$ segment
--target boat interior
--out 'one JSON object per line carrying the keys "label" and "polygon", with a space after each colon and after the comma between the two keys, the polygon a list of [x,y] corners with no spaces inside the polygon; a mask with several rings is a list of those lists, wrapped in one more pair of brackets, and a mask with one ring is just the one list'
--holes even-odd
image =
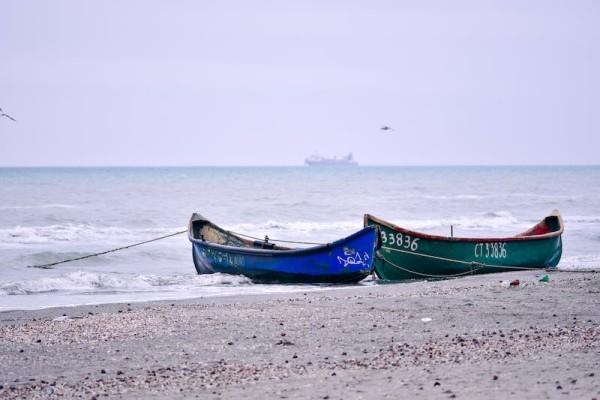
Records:
{"label": "boat interior", "polygon": [[544,219],[528,230],[517,235],[517,237],[521,237],[540,236],[560,232],[562,233],[563,228],[561,216],[557,213],[553,213],[545,218]]}
{"label": "boat interior", "polygon": [[391,228],[397,231],[423,238],[428,238],[434,240],[445,240],[464,241],[483,240],[487,241],[496,240],[525,240],[529,238],[541,239],[547,237],[560,236],[564,230],[562,219],[558,211],[554,210],[553,212],[528,230],[514,236],[498,238],[496,237],[465,237],[445,236],[429,234],[415,231],[398,226],[391,223],[368,214],[364,215],[365,226],[371,221]]}
{"label": "boat interior", "polygon": [[252,239],[245,239],[232,232],[223,229],[214,224],[195,213],[191,220],[189,228],[192,238],[205,242],[220,245],[238,247],[277,250],[290,250],[290,248],[277,245],[277,244],[270,242],[267,236],[262,240]]}

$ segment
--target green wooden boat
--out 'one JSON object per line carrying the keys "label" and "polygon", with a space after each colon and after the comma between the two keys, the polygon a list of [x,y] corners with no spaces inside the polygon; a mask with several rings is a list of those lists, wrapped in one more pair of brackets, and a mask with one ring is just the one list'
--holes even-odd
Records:
{"label": "green wooden boat", "polygon": [[512,271],[517,270],[555,268],[559,262],[562,252],[562,243],[563,223],[559,212],[555,210],[532,228],[516,236],[495,238],[465,238],[431,235],[408,230],[368,214],[364,216],[364,226],[378,226],[381,233],[381,246],[374,261],[374,270],[378,277],[384,280],[395,280],[439,278],[438,279],[474,274]]}

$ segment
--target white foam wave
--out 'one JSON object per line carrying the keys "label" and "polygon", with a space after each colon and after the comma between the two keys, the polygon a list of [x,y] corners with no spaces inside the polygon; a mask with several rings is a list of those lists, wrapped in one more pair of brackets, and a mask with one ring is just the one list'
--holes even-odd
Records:
{"label": "white foam wave", "polygon": [[66,204],[43,204],[41,205],[22,205],[4,206],[0,206],[0,210],[18,210],[41,209],[51,209],[55,208],[62,209],[72,209],[81,208],[78,206]]}
{"label": "white foam wave", "polygon": [[480,200],[490,196],[479,195],[473,194],[458,194],[456,195],[416,195],[412,197],[427,199],[430,200]]}
{"label": "white foam wave", "polygon": [[276,221],[270,220],[264,223],[253,224],[251,223],[246,223],[236,224],[228,226],[230,230],[243,233],[248,232],[259,233],[269,231],[288,231],[296,233],[308,233],[320,231],[347,231],[359,229],[362,227],[362,222],[359,218],[354,220],[327,222],[305,221]]}
{"label": "white foam wave", "polygon": [[452,218],[424,219],[404,219],[392,220],[395,224],[409,229],[416,230],[443,228],[448,228],[451,226],[462,228],[468,230],[490,230],[499,229],[504,230],[517,229],[528,225],[527,223],[520,220],[507,211],[496,211],[479,214],[474,216],[463,216]]}
{"label": "white foam wave", "polygon": [[152,275],[92,272],[86,271],[75,271],[56,277],[48,277],[4,283],[0,285],[0,295],[24,295],[63,291],[70,292],[104,292],[108,291],[117,292],[168,290],[183,290],[209,286],[243,286],[253,284],[248,278],[241,276],[221,274],[198,275],[190,274]]}
{"label": "white foam wave", "polygon": [[[463,216],[452,218],[422,219],[407,219],[399,218],[389,220],[397,225],[411,229],[430,229],[453,226],[476,230],[500,228],[515,228],[527,226],[531,223],[527,221],[521,221],[508,211],[502,210],[478,214],[474,216]],[[260,234],[271,231],[287,231],[300,234],[316,233],[324,231],[341,232],[347,232],[362,228],[362,221],[359,219],[350,220],[330,222],[302,221],[275,221],[271,220],[264,223],[253,224],[249,223],[230,225],[227,228],[235,232]]]}
{"label": "white foam wave", "polygon": [[[124,243],[140,241],[186,229],[182,227],[169,227],[138,229],[113,226],[100,226],[88,224],[57,224],[45,226],[17,226],[13,228],[0,229],[0,244],[39,244],[69,242],[83,242],[87,241],[113,243]],[[332,239],[357,230],[362,227],[361,217],[350,220],[326,221],[310,221],[304,220],[290,221],[270,220],[258,223],[242,223],[225,225],[227,229],[244,234],[260,236],[267,234],[278,234],[283,238],[317,236],[321,235],[322,239]],[[511,229],[527,227],[532,221],[521,221],[507,211],[501,210],[473,215],[450,218],[422,219],[412,219],[398,218],[389,220],[395,224],[414,230],[427,229],[446,228],[451,225],[465,229],[475,230],[498,229]],[[568,221],[600,222],[600,217],[592,216],[590,217],[569,217]]]}
{"label": "white foam wave", "polygon": [[570,270],[582,270],[589,269],[600,270],[600,254],[583,254],[585,255],[580,255],[564,257],[562,258],[558,267],[559,269]]}
{"label": "white foam wave", "polygon": [[184,229],[183,227],[167,228],[133,229],[109,226],[105,227],[88,224],[58,224],[46,226],[17,226],[13,228],[8,228],[0,229],[0,243],[7,244],[36,244],[54,242],[77,241],[96,241],[117,242],[125,240],[134,241],[148,239],[161,235],[172,233]]}
{"label": "white foam wave", "polygon": [[567,223],[600,223],[600,216],[597,216],[593,215],[591,216],[563,216],[563,220]]}
{"label": "white foam wave", "polygon": [[[245,223],[226,226],[231,231],[258,237],[267,234],[278,239],[302,239],[310,237],[316,240],[333,240],[362,228],[362,219],[358,219],[329,222],[305,221],[277,221],[271,220],[264,223]],[[532,222],[520,220],[508,211],[501,210],[492,212],[482,213],[471,216],[462,216],[451,218],[421,219],[406,219],[402,218],[388,219],[392,223],[405,228],[414,230],[433,231],[441,229],[449,229],[451,225],[462,230],[485,231],[502,231],[515,233],[519,230],[529,227]]]}

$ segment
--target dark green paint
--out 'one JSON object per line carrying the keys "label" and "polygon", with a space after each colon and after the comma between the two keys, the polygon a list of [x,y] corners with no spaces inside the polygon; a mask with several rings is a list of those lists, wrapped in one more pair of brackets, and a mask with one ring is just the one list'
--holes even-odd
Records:
{"label": "dark green paint", "polygon": [[463,274],[514,271],[515,267],[526,268],[554,268],[558,263],[562,253],[562,223],[559,216],[556,220],[560,226],[554,228],[561,231],[542,237],[522,237],[496,239],[482,238],[469,239],[431,236],[405,230],[370,216],[365,215],[365,225],[379,226],[382,237],[382,247],[378,250],[374,265],[375,271],[379,278],[386,280],[397,280],[439,278],[444,278]]}

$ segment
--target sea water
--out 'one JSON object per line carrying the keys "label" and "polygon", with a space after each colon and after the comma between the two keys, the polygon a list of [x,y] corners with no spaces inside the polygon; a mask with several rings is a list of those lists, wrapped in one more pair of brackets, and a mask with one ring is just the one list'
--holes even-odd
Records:
{"label": "sea water", "polygon": [[364,213],[369,213],[408,228],[430,233],[448,235],[452,225],[456,236],[508,236],[524,231],[554,209],[560,210],[565,221],[564,250],[559,269],[600,268],[600,167],[514,167],[190,167],[162,168],[0,168],[0,310],[42,308],[51,306],[280,292],[319,289],[323,286],[275,285],[254,284],[244,277],[219,274],[196,275],[192,260],[191,246],[185,234],[125,250],[44,269],[29,267],[107,250],[183,230],[192,212],[199,212],[217,224],[231,230],[258,237],[327,243],[362,228]]}

